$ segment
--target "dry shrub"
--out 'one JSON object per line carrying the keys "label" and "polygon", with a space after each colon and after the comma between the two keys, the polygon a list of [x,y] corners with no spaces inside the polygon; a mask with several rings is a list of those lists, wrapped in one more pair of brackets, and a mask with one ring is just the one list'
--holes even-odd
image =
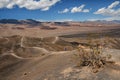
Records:
{"label": "dry shrub", "polygon": [[79,45],[78,48],[79,53],[77,54],[75,54],[75,56],[77,63],[77,67],[84,66],[88,66],[92,68],[93,72],[98,72],[99,69],[104,67],[107,63],[114,63],[114,61],[110,61],[110,59],[112,56],[111,55],[103,56],[103,49],[104,47],[103,46],[107,45],[105,44],[101,44],[98,42],[92,42],[92,41],[90,38],[89,45],[90,46],[87,46]]}

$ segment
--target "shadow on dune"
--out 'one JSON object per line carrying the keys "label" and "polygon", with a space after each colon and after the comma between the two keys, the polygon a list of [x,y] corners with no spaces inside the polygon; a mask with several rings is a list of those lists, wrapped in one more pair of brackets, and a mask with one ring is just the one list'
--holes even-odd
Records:
{"label": "shadow on dune", "polygon": [[51,51],[69,51],[74,49],[75,47],[69,42],[63,40],[59,37],[53,37],[39,38],[29,37],[14,35],[15,36],[5,37],[1,37],[0,40],[0,55],[6,54],[13,53],[17,56],[19,56],[25,58],[37,57],[42,56],[48,54],[50,54]]}

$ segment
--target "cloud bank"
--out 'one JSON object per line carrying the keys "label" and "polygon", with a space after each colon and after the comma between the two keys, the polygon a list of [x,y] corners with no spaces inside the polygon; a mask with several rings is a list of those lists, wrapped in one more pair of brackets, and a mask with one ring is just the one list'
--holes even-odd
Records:
{"label": "cloud bank", "polygon": [[86,12],[84,13],[89,12],[89,9],[84,9],[85,5],[84,4],[78,7],[74,7],[71,9],[71,13],[82,12]]}
{"label": "cloud bank", "polygon": [[70,9],[66,8],[62,11],[58,11],[58,13],[66,13],[70,11],[68,10]]}
{"label": "cloud bank", "polygon": [[115,16],[119,16],[120,18],[120,8],[116,9],[114,9],[118,6],[120,6],[120,1],[116,1],[114,2],[106,8],[107,7],[104,7],[99,9],[95,12],[93,13],[96,14],[100,14],[106,16],[111,16],[111,17]]}
{"label": "cloud bank", "polygon": [[34,10],[39,9],[43,11],[49,10],[50,7],[54,5],[61,0],[38,0],[40,1],[34,0],[0,0],[0,8],[6,8],[11,9],[15,6],[18,6],[20,8],[25,8],[29,10]]}
{"label": "cloud bank", "polygon": [[86,13],[90,11],[89,9],[84,9],[85,5],[83,3],[81,6],[77,7],[78,6],[73,7],[70,9],[66,8],[62,11],[58,11],[58,13],[65,13],[69,12],[73,13],[82,12]]}

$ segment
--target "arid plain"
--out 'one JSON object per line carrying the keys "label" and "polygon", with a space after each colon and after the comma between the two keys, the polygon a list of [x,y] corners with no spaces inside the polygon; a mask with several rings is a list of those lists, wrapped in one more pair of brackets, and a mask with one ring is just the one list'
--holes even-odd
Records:
{"label": "arid plain", "polygon": [[[120,78],[120,27],[120,23],[104,22],[51,22],[38,22],[31,20],[24,20],[22,21],[13,22],[5,23],[0,23],[0,80],[119,80]],[[104,56],[107,55],[111,55],[110,61],[115,62],[113,63],[107,63],[96,71],[93,71],[90,66],[83,66],[77,67],[77,62],[74,56],[75,54],[79,54],[78,46],[81,45],[86,49],[90,46],[91,46],[89,42],[91,40],[92,40],[93,44],[93,47],[95,42],[102,44],[106,43],[106,45],[102,46],[103,48],[102,52],[103,51],[102,55]]]}

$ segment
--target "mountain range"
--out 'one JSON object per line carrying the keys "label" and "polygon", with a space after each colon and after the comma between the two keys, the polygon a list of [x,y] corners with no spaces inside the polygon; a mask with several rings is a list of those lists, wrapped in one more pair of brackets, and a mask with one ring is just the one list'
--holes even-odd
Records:
{"label": "mountain range", "polygon": [[[39,24],[43,22],[41,22],[36,20],[30,19],[23,20],[11,19],[0,19],[0,23],[4,24],[8,23],[9,24]],[[95,21],[82,21],[84,22],[79,21],[79,22],[84,23],[97,23],[110,24],[120,24],[120,20],[114,20],[110,21],[102,20],[97,20]],[[66,20],[66,22],[56,22],[52,21],[56,24],[59,25],[68,25]],[[73,22],[75,21],[67,21],[69,22]],[[78,21],[77,20],[77,22],[78,22]]]}

